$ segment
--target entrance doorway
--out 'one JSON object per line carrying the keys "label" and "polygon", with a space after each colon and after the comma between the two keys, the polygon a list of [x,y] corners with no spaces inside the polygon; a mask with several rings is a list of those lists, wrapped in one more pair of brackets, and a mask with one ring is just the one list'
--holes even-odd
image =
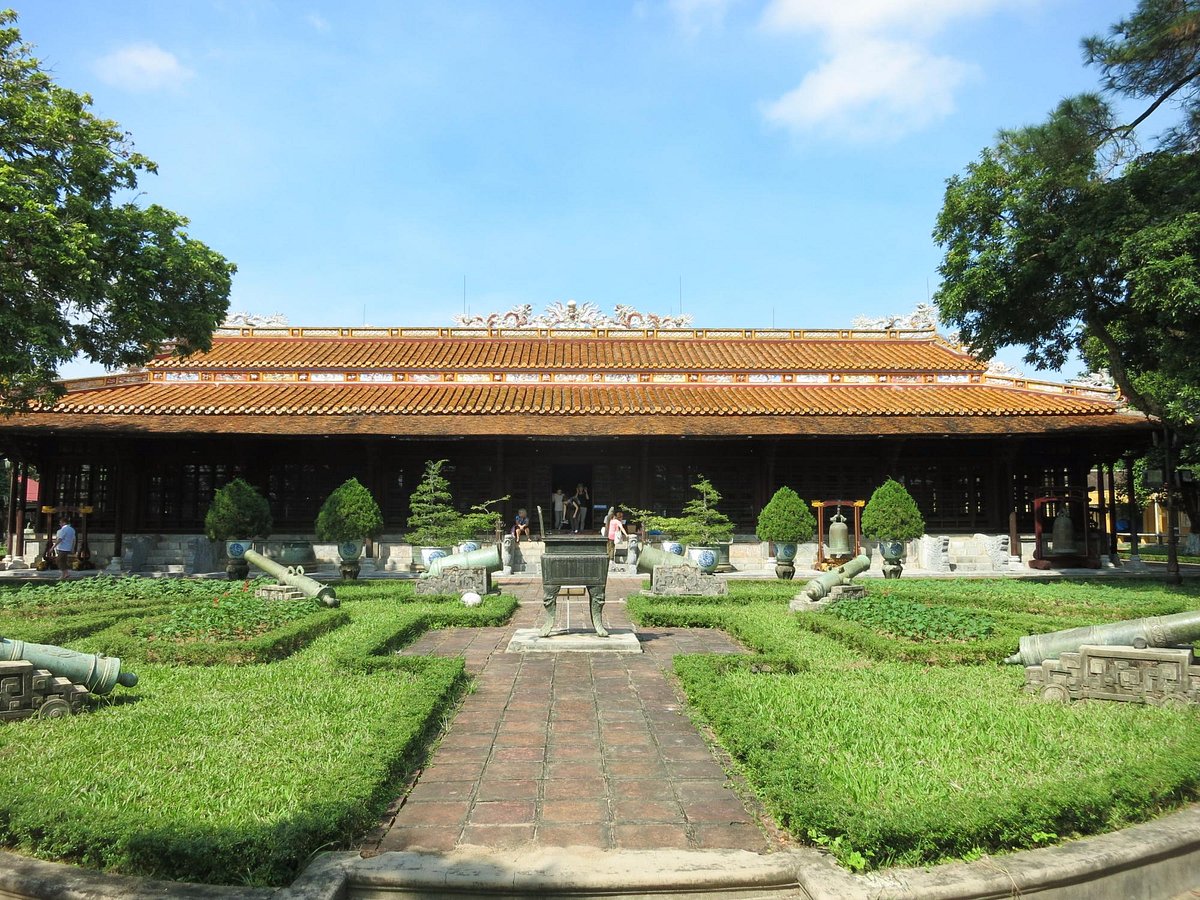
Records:
{"label": "entrance doorway", "polygon": [[592,524],[592,510],[593,466],[589,464],[552,464],[551,469],[551,484],[549,488],[549,492],[561,487],[566,498],[574,494],[578,484],[583,484],[591,498],[588,502],[585,512],[584,529],[590,528]]}

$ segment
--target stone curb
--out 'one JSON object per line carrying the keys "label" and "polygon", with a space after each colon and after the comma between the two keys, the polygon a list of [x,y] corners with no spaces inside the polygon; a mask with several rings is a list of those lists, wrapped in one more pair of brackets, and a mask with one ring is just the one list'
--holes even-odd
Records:
{"label": "stone curb", "polygon": [[192,885],[117,876],[0,852],[0,897],[45,900],[147,900],[166,897],[187,900],[344,900],[348,897],[446,896],[619,897],[693,898],[724,895],[745,898],[807,898],[811,900],[982,900],[1020,896],[1059,900],[1111,897],[1164,900],[1200,887],[1200,804],[1115,833],[1076,840],[1058,847],[1016,853],[925,869],[896,869],[856,877],[816,850],[805,849],[762,855],[744,851],[603,851],[586,847],[502,851],[465,847],[448,854],[393,852],[366,858],[355,852],[325,853],[315,859],[291,886],[277,889]]}

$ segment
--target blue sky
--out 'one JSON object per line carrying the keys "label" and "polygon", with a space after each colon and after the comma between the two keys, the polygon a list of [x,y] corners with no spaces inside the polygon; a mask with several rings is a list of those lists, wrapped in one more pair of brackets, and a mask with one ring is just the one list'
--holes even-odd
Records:
{"label": "blue sky", "polygon": [[1094,89],[1098,78],[1081,64],[1080,38],[1102,32],[1133,9],[1133,0],[661,0],[505,2],[293,2],[282,0],[57,0],[18,5],[22,34],[61,84],[93,95],[95,113],[116,120],[161,170],[142,181],[144,195],[191,218],[190,233],[238,264],[230,309],[286,316],[295,325],[447,325],[467,305],[473,314],[572,299],[666,314],[683,308],[699,327],[847,327],[855,315],[905,314],[935,290],[940,251],[930,237],[946,178],[961,171],[1001,129],[1040,121],[1063,95]]}

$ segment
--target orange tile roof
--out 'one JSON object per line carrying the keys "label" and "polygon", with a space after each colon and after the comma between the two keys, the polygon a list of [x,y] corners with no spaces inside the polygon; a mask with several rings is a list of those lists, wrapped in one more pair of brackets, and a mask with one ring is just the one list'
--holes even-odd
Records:
{"label": "orange tile roof", "polygon": [[216,334],[212,351],[188,358],[159,357],[145,370],[68,383],[68,393],[54,408],[9,419],[0,429],[124,430],[138,433],[437,434],[710,434],[912,434],[930,432],[988,434],[1141,428],[1145,418],[1119,410],[1115,394],[987,374],[984,365],[930,332],[659,331],[651,332],[492,332],[467,329],[282,329]]}
{"label": "orange tile roof", "polygon": [[1119,412],[1112,401],[981,384],[827,385],[748,385],[354,384],[151,382],[70,393],[51,410],[15,417],[9,424],[20,428],[51,427],[74,431],[107,428],[145,432],[228,432],[310,434],[362,433],[427,435],[436,434],[822,434],[849,433],[904,434],[929,432],[983,433],[1039,433],[1061,430],[1141,427],[1144,417]]}
{"label": "orange tile roof", "polygon": [[760,332],[758,337],[735,339],[711,337],[702,332],[674,332],[674,337],[459,337],[323,337],[319,336],[215,337],[211,351],[189,357],[160,357],[151,363],[151,369],[189,371],[225,369],[454,370],[556,371],[608,369],[650,371],[787,371],[898,372],[923,371],[983,372],[986,366],[936,337],[900,340],[881,333],[844,339],[791,338],[788,332]]}

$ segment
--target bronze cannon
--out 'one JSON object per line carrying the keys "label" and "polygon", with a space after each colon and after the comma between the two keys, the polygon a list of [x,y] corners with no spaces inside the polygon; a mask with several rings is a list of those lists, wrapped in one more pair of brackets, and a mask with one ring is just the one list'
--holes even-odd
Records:
{"label": "bronze cannon", "polygon": [[1065,652],[1074,652],[1084,645],[1103,646],[1128,646],[1137,649],[1178,647],[1190,645],[1200,639],[1200,609],[1177,614],[1120,621],[1108,624],[1085,626],[1048,633],[1022,636],[1019,640],[1019,651],[1006,659],[1004,663],[1039,666],[1044,660],[1058,658]]}
{"label": "bronze cannon", "polygon": [[95,694],[106,694],[117,684],[129,687],[135,686],[139,680],[135,673],[121,671],[121,659],[100,654],[87,654],[52,645],[44,645],[0,638],[0,661],[13,661],[24,660],[57,676],[65,677]]}
{"label": "bronze cannon", "polygon": [[446,569],[454,567],[472,569],[482,569],[489,573],[498,572],[502,567],[499,548],[495,544],[479,549],[441,556],[430,561],[426,572],[422,574],[422,578],[436,576]]}
{"label": "bronze cannon", "polygon": [[295,589],[305,596],[318,601],[328,607],[337,607],[339,603],[333,588],[319,582],[305,574],[302,566],[285,566],[267,558],[251,549],[247,549],[244,554],[245,560],[275,578],[283,584]]}
{"label": "bronze cannon", "polygon": [[636,567],[638,574],[650,574],[652,587],[654,569],[658,566],[674,566],[693,565],[686,557],[673,553],[667,552],[649,545],[645,545],[640,550]]}
{"label": "bronze cannon", "polygon": [[821,600],[835,587],[850,584],[852,578],[868,570],[870,566],[870,558],[863,553],[844,564],[821,575],[809,581],[801,593],[813,602]]}

